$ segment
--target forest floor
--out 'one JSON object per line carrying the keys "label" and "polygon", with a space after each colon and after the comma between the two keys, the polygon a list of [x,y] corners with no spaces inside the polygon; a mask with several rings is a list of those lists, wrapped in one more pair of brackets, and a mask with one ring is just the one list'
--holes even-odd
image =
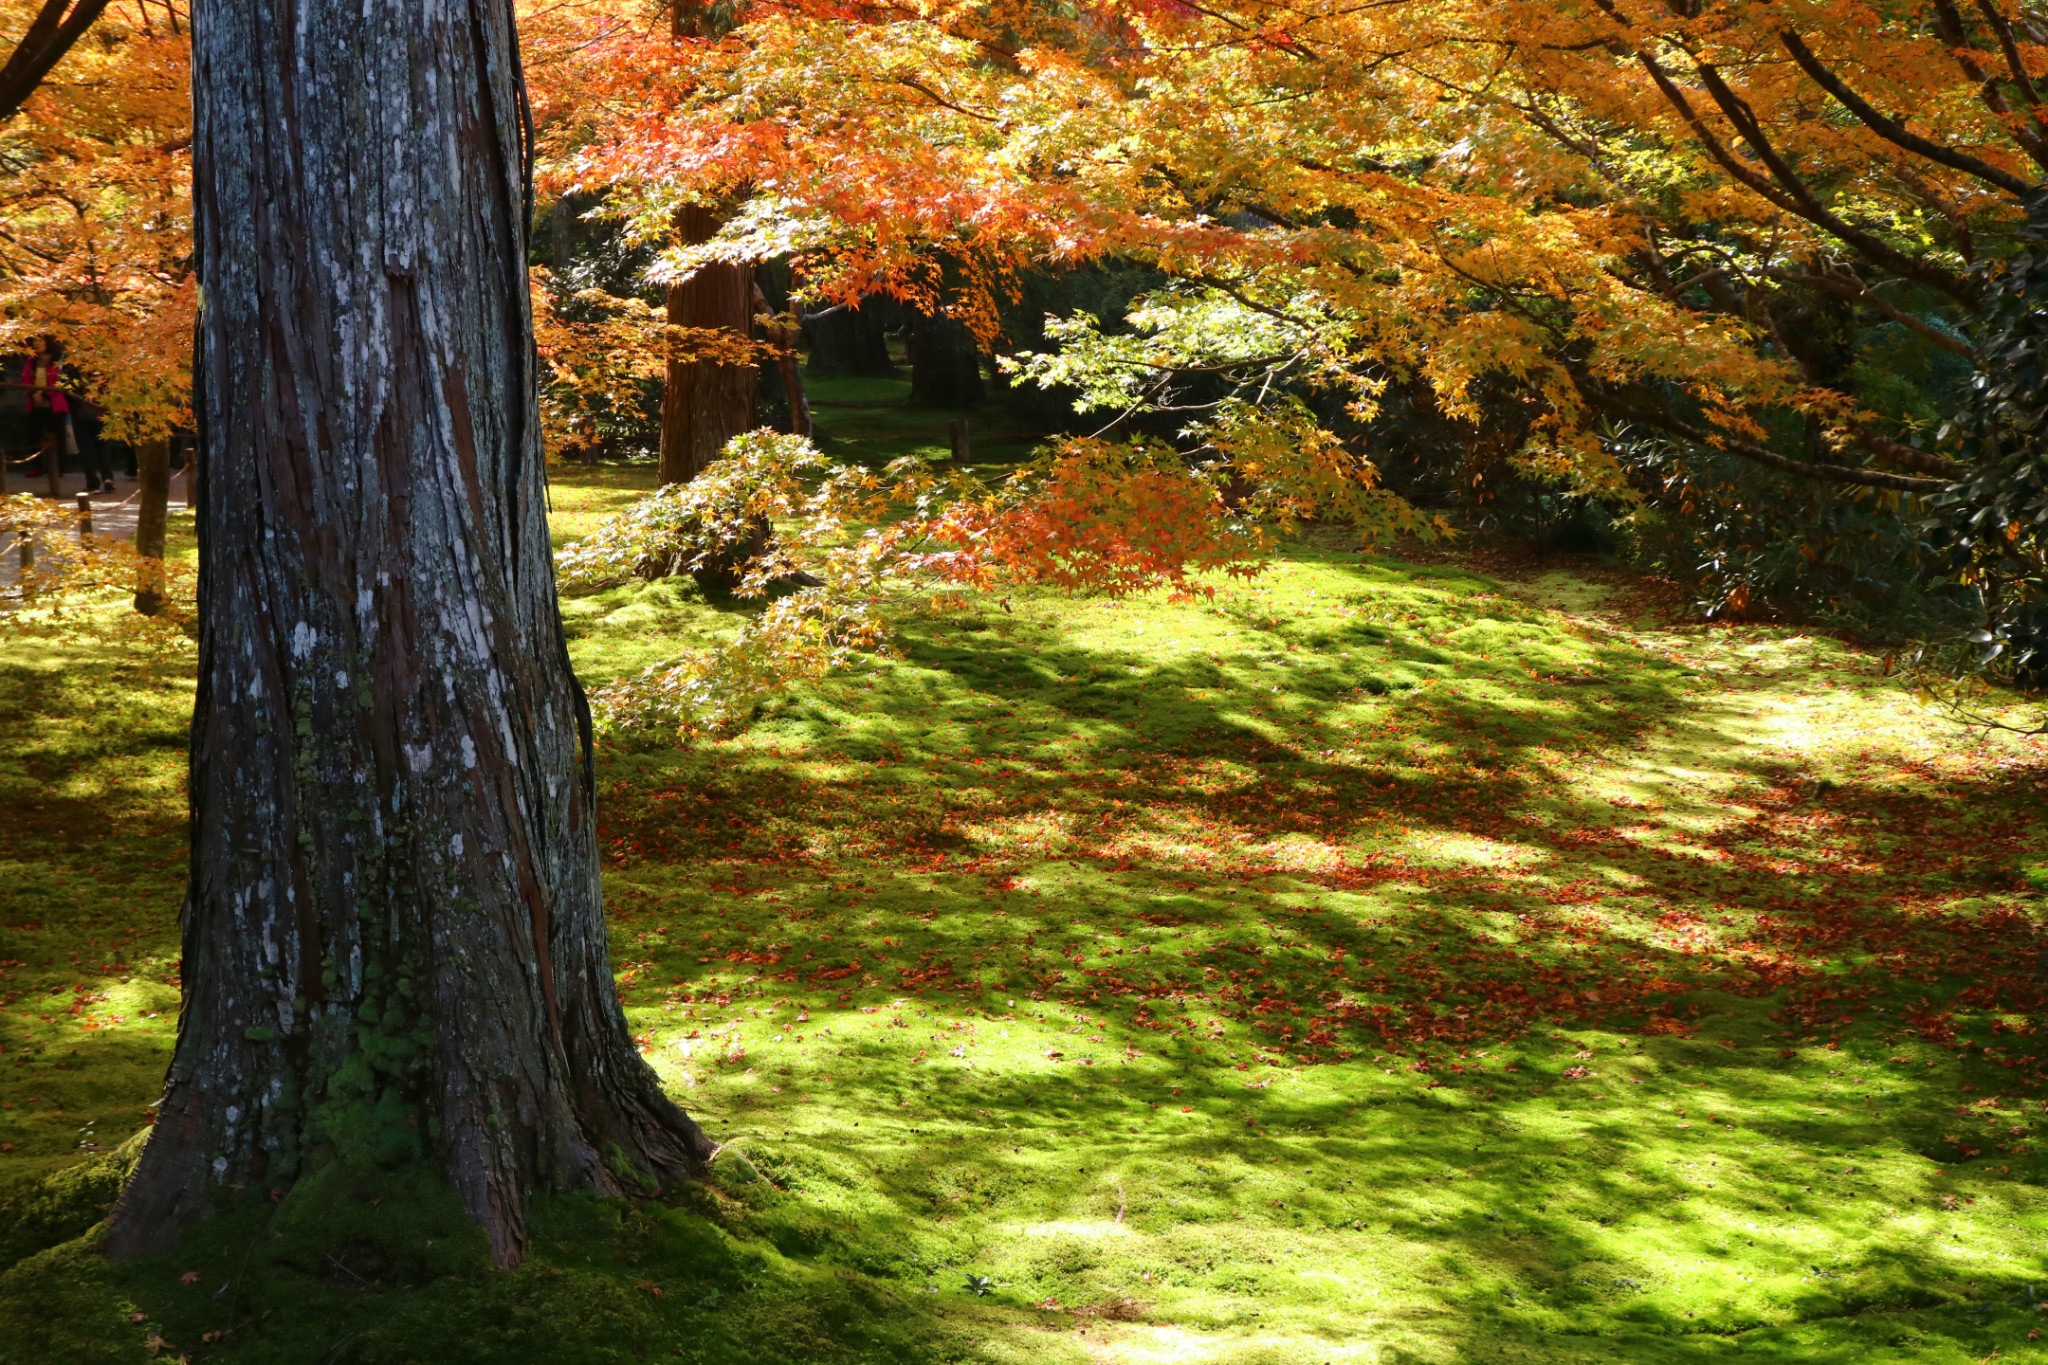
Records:
{"label": "forest floor", "polygon": [[[174,1029],[191,653],[124,635],[111,605],[86,629],[0,641],[0,1267],[0,1361],[535,1361],[1212,1363],[2048,1359],[2048,1041],[2042,1033],[2042,744],[1967,731],[1915,699],[1876,655],[1795,627],[1690,625],[1656,589],[1587,565],[1418,563],[1298,542],[1262,577],[1189,602],[1011,597],[900,620],[899,654],[777,700],[739,737],[689,750],[615,745],[599,763],[613,953],[634,1030],[675,1096],[726,1144],[715,1183],[671,1205],[555,1200],[526,1266],[499,1273],[440,1198],[354,1172],[221,1217],[170,1259],[108,1266],[88,1237],[155,1095]],[[587,681],[619,676],[732,627],[734,609],[667,582],[568,600],[575,661]],[[568,538],[651,482],[642,469],[561,470],[557,535]]]}

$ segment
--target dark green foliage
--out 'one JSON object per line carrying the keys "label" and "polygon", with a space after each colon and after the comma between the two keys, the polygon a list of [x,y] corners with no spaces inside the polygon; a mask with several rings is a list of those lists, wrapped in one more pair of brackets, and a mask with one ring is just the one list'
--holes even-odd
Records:
{"label": "dark green foliage", "polygon": [[1903,515],[1898,494],[1823,483],[1790,483],[1781,475],[1725,453],[1651,437],[1619,441],[1616,446],[1640,482],[1655,490],[1630,522],[1629,557],[1635,565],[1694,586],[1698,606],[1708,619],[1748,619],[1776,616],[1831,625],[1873,640],[1892,642],[1960,627],[1967,618],[1967,596],[1940,577],[1940,556],[1928,545],[1919,518]]}
{"label": "dark green foliage", "polygon": [[2048,191],[2038,191],[2028,200],[2029,223],[2017,234],[2022,249],[1985,276],[1993,317],[1980,345],[1981,365],[1964,411],[1952,430],[1969,457],[1971,473],[1942,500],[1963,566],[1961,577],[1977,590],[1984,619],[1973,640],[1980,648],[1979,661],[2015,679],[2037,684],[2048,679]]}
{"label": "dark green foliage", "polygon": [[[1923,502],[1895,492],[1807,479],[1641,426],[1616,425],[1609,443],[1640,502],[1588,495],[1527,472],[1516,460],[1539,414],[1515,387],[1496,380],[1477,389],[1482,417],[1474,423],[1446,419],[1420,384],[1390,386],[1380,416],[1354,434],[1376,457],[1387,485],[1421,506],[1442,512],[1467,534],[1545,551],[1604,555],[1690,586],[1700,612],[1709,619],[1793,619],[1827,624],[1875,640],[1900,641],[1961,629],[1972,599],[1945,573],[1950,561],[1927,527]],[[1808,360],[1821,364],[1899,439],[1914,439],[1962,402],[1971,374],[1964,360],[1890,321],[1854,329],[1839,309],[1819,308],[1809,317]],[[1769,444],[1793,458],[1829,462],[1840,457],[1820,444],[1818,428],[1781,415]],[[1325,412],[1332,429],[1344,430],[1340,414]]]}
{"label": "dark green foliage", "polygon": [[[1107,332],[1123,329],[1123,318],[1138,295],[1165,284],[1165,277],[1152,269],[1131,263],[1111,261],[1064,271],[1035,271],[1025,274],[1018,283],[1018,297],[1005,308],[1002,319],[1004,334],[997,348],[998,356],[1049,349],[1045,328],[1047,316],[1065,318],[1084,311],[1101,319]],[[1108,413],[1075,414],[1072,406],[1078,394],[1070,388],[1046,388],[1034,383],[1013,383],[997,369],[996,397],[1012,420],[1049,432],[1087,432],[1101,426]],[[1161,420],[1138,423],[1138,427],[1168,437],[1178,422]]]}

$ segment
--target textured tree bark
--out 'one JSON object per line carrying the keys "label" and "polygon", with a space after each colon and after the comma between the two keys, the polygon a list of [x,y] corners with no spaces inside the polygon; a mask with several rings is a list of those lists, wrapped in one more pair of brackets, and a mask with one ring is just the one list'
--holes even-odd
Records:
{"label": "textured tree bark", "polygon": [[163,610],[164,567],[169,489],[169,442],[165,437],[142,442],[137,448],[138,508],[134,546],[142,560],[133,605],[138,614],[156,615]]}
{"label": "textured tree bark", "polygon": [[438,1162],[504,1264],[521,1259],[530,1194],[551,1188],[640,1189],[699,1173],[715,1147],[667,1098],[633,1044],[613,984],[601,911],[587,709],[569,667],[551,573],[527,283],[521,88],[510,0],[211,0],[194,13],[195,223],[203,289],[195,400],[200,422],[200,687],[191,735],[192,867],[184,925],[184,1014],[155,1130],[112,1218],[110,1251],[134,1255],[163,1248],[223,1191],[279,1185],[330,1159]]}
{"label": "textured tree bark", "polygon": [[[686,343],[671,348],[665,375],[658,477],[662,484],[689,482],[718,456],[731,438],[754,428],[759,366],[695,358]],[[720,263],[707,266],[667,289],[667,322],[672,326],[730,332],[733,340],[743,342],[751,336],[754,313],[753,270],[747,265]],[[709,241],[719,227],[719,214],[702,206],[686,206],[677,214],[680,239],[691,244]]]}

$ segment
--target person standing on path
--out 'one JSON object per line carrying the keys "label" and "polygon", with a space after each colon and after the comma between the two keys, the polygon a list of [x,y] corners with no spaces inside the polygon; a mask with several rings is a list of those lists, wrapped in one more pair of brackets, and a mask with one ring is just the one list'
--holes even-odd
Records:
{"label": "person standing on path", "polygon": [[21,384],[27,390],[25,404],[31,436],[35,441],[40,473],[49,480],[54,494],[61,476],[62,443],[69,406],[61,387],[61,347],[49,334],[40,334],[31,339],[29,352],[22,366]]}

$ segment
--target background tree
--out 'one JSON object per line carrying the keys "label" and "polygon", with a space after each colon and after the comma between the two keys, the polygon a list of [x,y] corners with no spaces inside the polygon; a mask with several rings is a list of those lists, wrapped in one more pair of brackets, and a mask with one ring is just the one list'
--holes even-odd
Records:
{"label": "background tree", "polygon": [[190,421],[190,362],[195,295],[190,225],[191,128],[188,27],[182,5],[134,2],[92,7],[99,21],[25,102],[0,135],[0,339],[18,340],[39,332],[53,332],[67,343],[67,364],[105,411],[107,437],[132,443],[161,438]]}
{"label": "background tree", "polygon": [[[755,280],[751,261],[717,260],[702,263],[670,280],[667,287],[668,354],[661,416],[660,477],[663,484],[689,482],[719,455],[729,440],[755,425],[759,370],[747,348],[755,314]],[[678,45],[713,43],[730,24],[725,6],[701,0],[672,0],[671,37]],[[715,204],[689,203],[676,209],[675,235],[682,246],[700,245],[714,238],[725,216]]]}
{"label": "background tree", "polygon": [[112,1220],[112,1248],[130,1254],[162,1247],[221,1190],[281,1185],[326,1162],[439,1164],[505,1264],[522,1257],[530,1195],[543,1189],[644,1189],[700,1171],[713,1146],[662,1092],[632,1043],[614,989],[600,909],[588,716],[567,659],[549,562],[527,281],[527,198],[521,79],[510,4],[222,0],[200,12],[193,39],[198,231],[204,286],[197,403],[203,446],[200,683],[191,750],[192,852],[179,1039],[155,1129]]}
{"label": "background tree", "polygon": [[960,322],[943,314],[918,313],[911,317],[907,345],[911,375],[909,400],[912,406],[932,408],[964,408],[980,403],[985,396],[980,354],[973,334]]}
{"label": "background tree", "polygon": [[[753,269],[746,262],[709,262],[668,283],[666,294],[668,344],[662,405],[659,477],[663,483],[687,483],[717,457],[729,440],[755,425],[759,377],[749,342],[755,311]],[[705,244],[716,234],[720,214],[701,205],[685,205],[677,211],[677,234],[685,245]]]}
{"label": "background tree", "polygon": [[891,310],[887,296],[878,296],[855,304],[834,304],[803,316],[802,327],[807,346],[805,372],[814,377],[894,378],[898,370],[889,349],[887,336]]}

